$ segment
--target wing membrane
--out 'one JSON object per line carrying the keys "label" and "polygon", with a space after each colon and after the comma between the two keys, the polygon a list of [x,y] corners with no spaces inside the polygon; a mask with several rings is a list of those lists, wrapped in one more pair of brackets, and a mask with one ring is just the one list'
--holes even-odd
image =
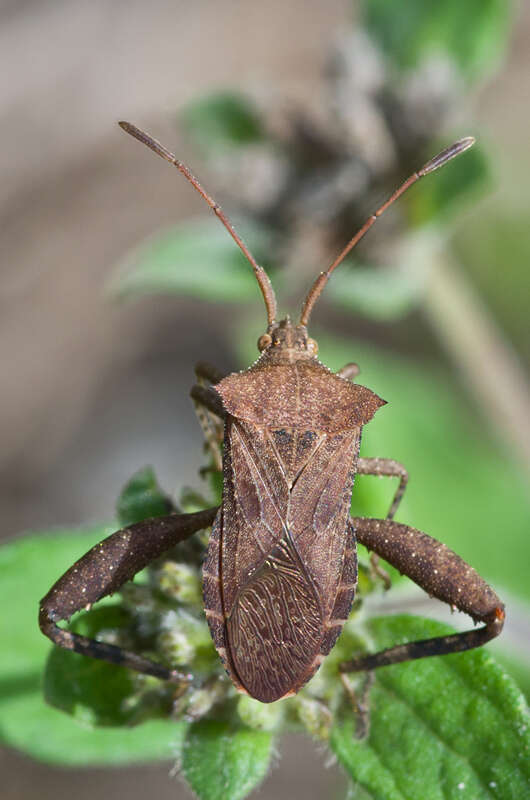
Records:
{"label": "wing membrane", "polygon": [[298,689],[310,676],[316,667],[315,660],[319,653],[322,636],[322,617],[319,600],[312,582],[303,568],[287,535],[272,552],[261,568],[252,577],[239,595],[232,613],[227,622],[227,629],[230,654],[240,680],[252,696],[263,702],[272,702]]}

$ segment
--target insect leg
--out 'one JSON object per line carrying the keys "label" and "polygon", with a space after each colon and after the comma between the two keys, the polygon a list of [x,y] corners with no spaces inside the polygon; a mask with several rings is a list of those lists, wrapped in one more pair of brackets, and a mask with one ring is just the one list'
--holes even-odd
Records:
{"label": "insect leg", "polygon": [[[376,458],[359,458],[357,465],[357,470],[358,474],[362,474],[376,476],[397,477],[401,480],[396,491],[386,518],[392,520],[395,514],[405,491],[408,480],[408,473],[404,466],[399,462],[392,459]],[[370,560],[373,571],[382,579],[387,590],[391,587],[391,583],[388,573],[379,565],[379,556],[374,552],[371,553]]]}
{"label": "insect leg", "polygon": [[360,695],[356,691],[352,685],[345,672],[340,673],[340,680],[349,698],[353,709],[357,716],[358,722],[356,727],[355,738],[361,740],[367,738],[370,728],[369,699],[370,691],[374,682],[373,671],[367,673]]}
{"label": "insect leg", "polygon": [[380,458],[359,458],[357,464],[357,473],[366,475],[392,477],[398,477],[400,481],[389,510],[385,519],[391,520],[393,519],[404,494],[408,480],[408,473],[404,466],[399,462],[392,459]]}
{"label": "insect leg", "polygon": [[212,387],[206,387],[196,383],[191,389],[190,394],[195,404],[202,406],[205,410],[211,412],[224,421],[225,413],[220,396],[216,393]]}
{"label": "insect leg", "polygon": [[215,384],[221,381],[226,375],[216,367],[208,362],[204,362],[200,361],[195,366],[195,372],[198,382],[203,385],[207,382],[211,384]]}
{"label": "insect leg", "polygon": [[466,613],[476,622],[484,623],[483,627],[469,631],[402,644],[371,655],[364,655],[342,664],[340,670],[346,672],[368,670],[409,660],[464,651],[480,646],[499,635],[502,630],[505,617],[504,606],[492,588],[462,559],[445,545],[416,529],[390,520],[380,520],[364,518],[354,518],[353,523],[358,541],[377,553],[431,595]]}
{"label": "insect leg", "polygon": [[360,371],[358,364],[352,362],[343,366],[336,374],[340,377],[346,380],[349,380],[353,382],[358,375]]}
{"label": "insect leg", "polygon": [[198,382],[191,388],[191,395],[199,422],[203,431],[206,445],[212,454],[214,469],[218,471],[222,470],[222,463],[221,444],[223,440],[223,427],[219,420],[224,420],[225,413],[220,397],[211,386],[205,385],[208,383],[217,383],[223,378],[223,374],[213,366],[204,362],[199,362],[195,369]]}
{"label": "insect leg", "polygon": [[56,623],[62,620],[69,620],[74,613],[117,591],[123,584],[160,555],[199,530],[210,526],[213,522],[217,509],[213,508],[191,514],[172,514],[143,521],[115,533],[93,547],[66,572],[50,590],[40,603],[39,624],[41,631],[59,646],[95,658],[126,666],[137,671],[175,682],[187,680],[186,676],[121,648],[79,635],[59,627]]}

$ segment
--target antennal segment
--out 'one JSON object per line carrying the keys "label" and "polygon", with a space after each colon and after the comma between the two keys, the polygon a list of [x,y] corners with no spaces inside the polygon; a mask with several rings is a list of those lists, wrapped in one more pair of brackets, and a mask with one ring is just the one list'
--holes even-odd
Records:
{"label": "antennal segment", "polygon": [[325,286],[331,274],[363,237],[377,220],[386,210],[391,205],[417,181],[424,176],[443,166],[449,161],[471,147],[475,142],[474,137],[465,137],[446,148],[427,162],[424,166],[408,178],[366,221],[326,271],[319,274],[310,289],[303,305],[299,324],[306,326],[314,306]]}
{"label": "antennal segment", "polygon": [[232,224],[221,208],[208,194],[185,164],[180,161],[159,142],[146,133],[129,122],[120,120],[119,124],[122,129],[141,142],[146,145],[158,155],[176,167],[200,194],[225,227],[252,266],[265,302],[269,326],[276,320],[277,307],[274,291],[268,275],[262,267],[258,265],[245,243],[236,232]]}

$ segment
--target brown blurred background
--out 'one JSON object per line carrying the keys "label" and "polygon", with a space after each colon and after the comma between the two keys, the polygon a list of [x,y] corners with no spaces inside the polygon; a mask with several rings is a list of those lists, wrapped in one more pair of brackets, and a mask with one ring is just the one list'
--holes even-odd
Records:
{"label": "brown blurred background", "polygon": [[[2,365],[0,483],[3,537],[11,537],[23,530],[112,518],[115,497],[135,467],[152,463],[166,489],[192,482],[201,461],[201,434],[188,398],[195,360],[206,357],[223,369],[235,366],[222,326],[230,312],[186,300],[151,298],[126,304],[109,303],[102,289],[112,269],[126,251],[157,228],[205,211],[201,202],[170,169],[163,169],[120,131],[115,122],[123,117],[151,130],[163,141],[176,148],[175,118],[178,107],[201,91],[230,86],[245,88],[272,86],[296,100],[320,91],[320,76],[326,53],[340,26],[351,20],[351,4],[343,0],[252,3],[236,0],[219,3],[154,0],[150,3],[60,0],[5,0],[0,3],[0,149],[2,258],[0,348]],[[497,204],[501,201],[507,213],[527,202],[529,156],[527,142],[530,8],[523,4],[503,69],[477,96],[475,119],[498,156]],[[118,770],[65,771],[36,764],[22,756],[7,751],[1,756],[2,798],[60,797],[73,792],[79,798],[155,795],[159,798],[190,797],[181,784],[169,779],[167,765]],[[285,739],[282,759],[256,798],[331,797],[343,783],[336,770],[323,770],[324,757],[315,758],[313,745],[301,738]],[[470,216],[477,229],[486,198]],[[182,159],[197,163],[184,144],[177,150]]]}

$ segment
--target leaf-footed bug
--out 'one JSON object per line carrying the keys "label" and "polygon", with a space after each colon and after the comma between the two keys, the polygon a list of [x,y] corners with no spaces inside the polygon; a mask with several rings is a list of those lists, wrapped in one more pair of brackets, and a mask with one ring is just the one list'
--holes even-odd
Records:
{"label": "leaf-footed bug", "polygon": [[[209,424],[210,413],[224,422],[222,506],[191,514],[175,513],[134,524],[97,544],[60,578],[41,602],[39,620],[42,632],[61,647],[178,683],[191,677],[128,651],[60,628],[56,622],[69,619],[73,613],[113,592],[160,555],[199,530],[213,526],[203,568],[204,607],[213,641],[229,676],[239,690],[263,702],[272,702],[296,693],[310,679],[333,646],[351,610],[357,582],[356,540],[397,568],[433,596],[461,610],[484,626],[473,630],[399,645],[372,655],[362,655],[340,666],[342,673],[367,670],[412,659],[464,651],[482,645],[502,631],[505,607],[487,583],[452,550],[420,531],[393,520],[408,479],[406,469],[393,459],[359,458],[361,430],[385,401],[354,381],[359,369],[351,363],[335,374],[317,360],[317,343],[306,334],[311,312],[331,274],[387,208],[414,183],[469,148],[475,141],[469,136],[448,147],[408,178],[360,229],[326,271],[317,276],[304,302],[298,324],[276,318],[276,299],[270,281],[224,214],[184,164],[155,140],[131,124],[122,121],[121,127],[178,169],[207,202],[250,262],[265,302],[268,324],[257,345],[261,356],[248,370],[224,376],[207,364],[197,365],[198,384],[190,391],[220,467],[220,449]],[[355,473],[399,477],[399,485],[386,519],[350,518],[350,503]]]}

